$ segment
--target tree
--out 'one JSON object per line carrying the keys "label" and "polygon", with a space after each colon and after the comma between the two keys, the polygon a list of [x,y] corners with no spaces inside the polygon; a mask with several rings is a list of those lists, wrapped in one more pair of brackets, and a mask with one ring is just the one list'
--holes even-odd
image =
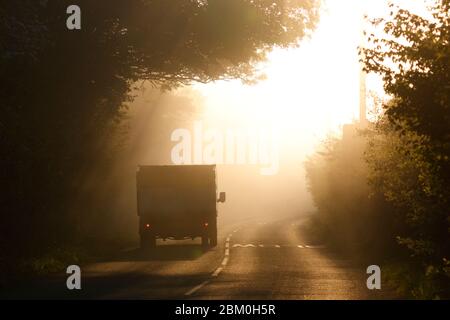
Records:
{"label": "tree", "polygon": [[[379,122],[369,145],[367,156],[372,187],[383,195],[395,208],[395,213],[405,226],[398,238],[399,243],[408,248],[415,262],[421,266],[426,282],[431,283],[438,277],[437,288],[432,284],[431,297],[448,294],[449,287],[442,284],[447,283],[450,276],[449,260],[450,248],[448,242],[450,226],[450,78],[450,1],[435,1],[430,10],[431,18],[425,18],[391,5],[392,12],[389,19],[373,19],[374,26],[382,26],[384,33],[380,37],[372,34],[369,38],[370,46],[364,49],[366,71],[378,73],[383,77],[385,90],[392,98],[384,107],[385,115]],[[423,286],[420,295],[425,296]]]}
{"label": "tree", "polygon": [[67,9],[71,1],[3,1],[0,6],[1,22],[0,76],[2,80],[0,99],[2,118],[0,122],[1,170],[0,230],[4,252],[23,254],[23,248],[31,252],[71,236],[80,218],[89,219],[88,213],[94,212],[87,202],[80,212],[69,214],[69,209],[86,182],[85,176],[95,168],[103,171],[106,178],[115,152],[105,146],[105,141],[110,141],[114,126],[121,121],[125,103],[132,98],[132,88],[142,79],[165,88],[171,88],[196,81],[205,82],[222,79],[239,78],[250,83],[258,78],[256,65],[273,46],[294,46],[314,28],[318,13],[318,0],[178,0],[76,1],[82,12],[82,30],[70,31],[66,29]]}
{"label": "tree", "polygon": [[411,13],[409,11],[391,6],[391,18],[386,20],[382,19],[371,20],[375,27],[382,26],[384,34],[380,37],[372,34],[368,38],[371,46],[364,49],[366,71],[380,74],[383,78],[385,91],[396,99],[396,103],[391,103],[384,106],[390,121],[399,124],[403,122],[412,130],[420,134],[424,134],[441,143],[448,142],[450,123],[450,89],[450,4],[448,0],[441,1],[435,1],[435,5],[430,10],[432,18],[428,19]]}

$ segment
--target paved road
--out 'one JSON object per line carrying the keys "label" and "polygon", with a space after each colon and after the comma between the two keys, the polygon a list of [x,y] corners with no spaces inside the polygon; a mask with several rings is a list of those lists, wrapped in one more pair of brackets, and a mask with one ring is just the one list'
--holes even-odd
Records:
{"label": "paved road", "polygon": [[299,232],[299,220],[291,218],[254,223],[249,221],[221,227],[220,242],[217,248],[206,252],[202,252],[200,244],[190,241],[162,243],[152,252],[143,253],[137,250],[129,250],[112,259],[82,267],[82,291],[66,291],[64,277],[53,281],[52,287],[58,287],[57,291],[51,290],[51,296],[68,298],[121,299],[366,299],[393,298],[391,292],[384,290],[367,290],[365,266],[357,266],[354,262],[341,258],[329,249],[318,244],[308,243]]}

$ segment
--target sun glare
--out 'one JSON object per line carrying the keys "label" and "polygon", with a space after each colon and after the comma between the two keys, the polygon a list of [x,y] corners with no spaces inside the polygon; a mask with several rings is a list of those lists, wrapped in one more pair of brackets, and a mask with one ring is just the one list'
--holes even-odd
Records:
{"label": "sun glare", "polygon": [[[292,150],[296,150],[300,158],[312,151],[316,145],[329,133],[339,134],[343,124],[352,122],[359,117],[359,94],[361,67],[359,63],[358,48],[363,42],[364,14],[376,17],[389,15],[388,1],[372,0],[359,0],[345,1],[329,0],[324,1],[320,23],[311,38],[304,40],[299,48],[287,50],[275,49],[269,54],[269,60],[262,65],[268,79],[252,86],[242,85],[240,81],[218,82],[210,84],[193,86],[205,97],[205,118],[209,125],[217,127],[271,127],[280,130],[280,139],[292,156]],[[367,79],[367,90],[382,95],[381,81],[370,75]],[[424,1],[402,1],[395,2],[413,10],[424,10]]]}

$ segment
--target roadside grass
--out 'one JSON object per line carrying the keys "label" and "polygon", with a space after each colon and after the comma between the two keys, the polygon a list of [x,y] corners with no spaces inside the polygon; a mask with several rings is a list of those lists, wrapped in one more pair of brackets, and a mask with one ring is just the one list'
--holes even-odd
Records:
{"label": "roadside grass", "polygon": [[81,265],[96,262],[132,246],[135,244],[133,240],[116,238],[114,239],[85,239],[82,243],[74,244],[64,244],[56,245],[42,249],[40,254],[29,255],[26,257],[3,257],[0,261],[0,296],[7,297],[8,291],[14,288],[18,288],[36,279],[57,274],[65,273],[66,268],[70,265]]}
{"label": "roadside grass", "polygon": [[449,290],[450,279],[441,273],[436,272],[432,267],[424,268],[419,267],[418,264],[410,263],[408,261],[396,260],[388,260],[383,269],[383,280],[396,289],[399,294],[410,299],[425,300],[431,300],[450,299]]}
{"label": "roadside grass", "polygon": [[22,261],[20,265],[20,270],[24,273],[32,275],[44,275],[63,271],[68,265],[75,264],[80,264],[88,260],[89,255],[89,251],[80,247],[66,246],[52,248],[46,253],[41,256],[27,258]]}

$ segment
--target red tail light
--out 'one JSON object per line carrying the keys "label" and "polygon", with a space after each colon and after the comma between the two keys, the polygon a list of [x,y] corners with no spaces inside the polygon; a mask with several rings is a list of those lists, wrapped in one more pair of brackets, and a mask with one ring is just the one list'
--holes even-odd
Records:
{"label": "red tail light", "polygon": [[207,223],[209,222],[205,222],[204,225],[205,228],[207,228],[209,224]]}
{"label": "red tail light", "polygon": [[146,229],[150,228],[150,224],[146,223],[148,224],[145,224],[145,228],[148,228]]}

